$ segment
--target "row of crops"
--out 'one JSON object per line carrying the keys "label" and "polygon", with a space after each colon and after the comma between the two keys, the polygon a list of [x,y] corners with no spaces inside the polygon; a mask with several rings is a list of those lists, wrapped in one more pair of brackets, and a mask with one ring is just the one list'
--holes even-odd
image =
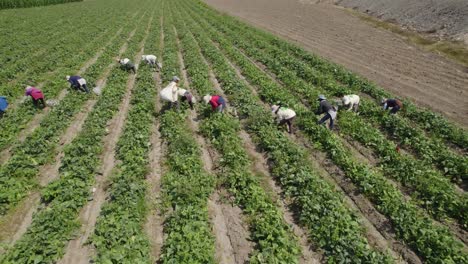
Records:
{"label": "row of crops", "polygon": [[[252,158],[245,147],[240,133],[245,131],[267,158],[270,173],[282,190],[281,196],[295,212],[297,223],[307,235],[309,246],[313,246],[327,263],[393,263],[397,261],[390,253],[375,246],[359,219],[361,213],[349,207],[336,182],[323,178],[311,160],[310,148],[323,153],[385,218],[396,239],[428,263],[467,263],[468,259],[465,234],[468,228],[468,197],[462,188],[468,179],[468,133],[440,116],[407,102],[403,111],[394,116],[381,112],[379,98],[392,96],[366,80],[278,38],[211,9],[199,1],[185,0],[141,0],[136,4],[113,0],[114,6],[103,13],[104,1],[84,2],[79,8],[92,13],[85,21],[65,7],[43,8],[57,20],[37,19],[44,33],[52,32],[51,42],[58,42],[53,48],[37,44],[26,45],[29,21],[17,26],[21,33],[11,39],[19,48],[13,51],[0,39],[0,47],[12,62],[0,71],[0,92],[12,98],[20,98],[24,85],[32,81],[43,83],[45,93],[61,101],[57,106],[46,111],[39,111],[24,103],[14,102],[10,113],[0,120],[0,150],[11,155],[0,167],[0,222],[16,211],[32,192],[41,192],[41,201],[28,229],[16,243],[4,247],[0,263],[56,263],[64,256],[69,240],[80,235],[80,212],[93,196],[92,191],[102,166],[109,123],[118,116],[126,118],[114,152],[117,165],[107,180],[106,197],[86,247],[94,248],[89,259],[96,263],[216,263],[216,238],[207,204],[218,188],[225,189],[243,213],[253,246],[249,255],[249,263],[299,263],[302,247],[291,226],[286,223],[281,207],[261,179],[266,176],[254,171]],[[167,108],[157,99],[158,91],[175,75],[182,77],[196,97],[222,93],[239,115],[212,113],[209,105],[197,103],[193,114],[183,103],[179,111]],[[317,94],[335,98],[357,92],[363,98],[359,114],[341,111],[338,116],[338,133],[316,124]],[[60,138],[86,103],[92,104],[82,127],[64,148],[58,177],[45,187],[40,186],[41,168],[52,163],[59,151]],[[151,139],[155,127],[159,127],[163,147],[161,190],[158,201],[149,200],[147,178],[155,168],[150,167]],[[62,75],[79,71],[91,82],[104,81],[103,94],[99,96],[68,92],[69,96],[59,97],[67,87]],[[127,57],[139,62],[139,54],[156,54],[165,67],[158,72],[143,64],[139,65],[134,85],[127,73],[115,66],[116,58]],[[269,105],[278,101],[294,109],[298,113],[296,137],[278,128],[271,115]],[[144,227],[152,204],[162,213],[164,239],[159,257],[152,254],[154,245]],[[376,156],[377,164],[372,164],[357,158],[347,141],[358,142]],[[207,172],[197,137],[201,137],[215,154],[215,170]],[[60,22],[66,18],[55,15],[59,9],[68,15],[84,39],[75,38],[68,30],[71,24]],[[18,137],[38,116],[41,124],[22,141]],[[129,112],[118,111],[124,96],[130,96]],[[46,65],[41,58],[51,53],[52,63]],[[29,65],[23,56],[37,58]],[[22,14],[4,13],[14,17]]]}
{"label": "row of crops", "polygon": [[0,9],[24,8],[28,7],[32,7],[43,6],[59,4],[75,2],[81,1],[83,0],[1,0],[0,3]]}

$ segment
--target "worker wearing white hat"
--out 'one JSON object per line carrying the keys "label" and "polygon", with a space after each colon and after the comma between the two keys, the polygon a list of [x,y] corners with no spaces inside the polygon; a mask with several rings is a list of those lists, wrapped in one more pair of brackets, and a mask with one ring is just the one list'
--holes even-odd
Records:
{"label": "worker wearing white hat", "polygon": [[212,106],[212,110],[214,111],[216,110],[221,113],[222,113],[226,107],[226,102],[224,98],[222,96],[218,95],[205,95],[203,98],[204,101],[207,105],[208,103]]}

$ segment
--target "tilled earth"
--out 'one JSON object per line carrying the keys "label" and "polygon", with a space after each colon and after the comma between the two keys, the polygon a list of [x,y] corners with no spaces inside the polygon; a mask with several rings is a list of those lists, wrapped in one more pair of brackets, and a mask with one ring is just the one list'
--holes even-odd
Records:
{"label": "tilled earth", "polygon": [[463,126],[468,128],[468,69],[433,53],[424,51],[408,43],[401,37],[388,31],[376,28],[354,16],[349,12],[342,8],[326,3],[317,4],[310,0],[204,0],[209,4],[217,9],[241,18],[254,25],[296,42],[303,47],[312,52],[344,66],[353,71],[369,79],[400,97],[406,97],[423,106],[431,108]]}

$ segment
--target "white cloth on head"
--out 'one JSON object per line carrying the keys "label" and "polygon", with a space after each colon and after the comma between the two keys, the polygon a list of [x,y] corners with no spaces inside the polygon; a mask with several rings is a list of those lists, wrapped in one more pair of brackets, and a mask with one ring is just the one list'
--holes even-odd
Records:
{"label": "white cloth on head", "polygon": [[177,87],[177,83],[172,81],[166,87],[160,91],[160,95],[162,100],[172,102],[176,102],[178,99],[178,92],[179,88]]}
{"label": "white cloth on head", "polygon": [[127,64],[130,60],[127,58],[123,58],[125,59],[120,60],[120,63],[123,65]]}

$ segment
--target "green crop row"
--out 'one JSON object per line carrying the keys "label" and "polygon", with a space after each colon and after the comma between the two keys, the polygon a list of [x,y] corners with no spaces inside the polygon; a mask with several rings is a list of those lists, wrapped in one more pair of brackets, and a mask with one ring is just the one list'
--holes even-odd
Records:
{"label": "green crop row", "polygon": [[[312,113],[304,107],[298,98],[292,95],[287,91],[278,87],[274,82],[231,45],[211,30],[209,35],[219,43],[220,49],[239,66],[242,72],[252,83],[256,84],[260,95],[267,102],[281,101],[288,105],[293,106],[299,114],[298,122],[300,126],[314,144],[320,144],[330,157],[360,188],[377,206],[378,210],[389,217],[393,224],[398,237],[403,240],[427,261],[432,263],[440,261],[452,262],[463,261],[467,258],[460,243],[456,241],[446,228],[435,225],[430,219],[426,217],[411,203],[406,202],[399,190],[388,182],[379,174],[371,170],[366,166],[355,161],[352,157],[352,153],[344,147],[338,138],[324,127],[316,125],[316,120]],[[205,31],[211,27],[204,22],[202,17],[191,12],[191,16],[197,18],[197,22],[203,26]]]}
{"label": "green crop row", "polygon": [[[232,43],[241,48],[251,57],[267,66],[269,71],[271,71],[286,85],[292,89],[301,90],[300,96],[310,99],[311,97],[323,92],[326,90],[333,93],[334,96],[339,96],[351,92],[349,89],[339,85],[328,75],[311,68],[306,64],[295,59],[281,49],[266,46],[253,35],[244,33],[244,31],[235,30],[231,30],[227,27],[228,23],[218,23],[219,19],[207,17],[212,25],[228,35],[232,38]],[[389,116],[382,113],[380,106],[368,102],[368,109],[361,108],[362,115],[371,116],[376,120],[381,121],[377,123],[394,137],[402,144],[411,146],[427,164],[436,164],[446,176],[458,180],[468,180],[468,158],[460,156],[451,151],[442,143],[434,139],[427,138],[421,130],[412,127],[404,118],[396,116]],[[319,87],[313,87],[300,81],[301,78]],[[312,102],[316,104],[316,97],[313,97]],[[370,101],[362,97],[362,102]]]}
{"label": "green crop row", "polygon": [[[21,143],[15,145],[11,151],[13,156],[4,164],[0,168],[0,215],[7,213],[7,210],[13,207],[27,195],[29,190],[37,185],[37,176],[41,166],[50,162],[56,154],[56,148],[59,142],[60,136],[63,132],[71,123],[75,115],[80,112],[85,102],[91,98],[87,95],[72,92],[71,94],[61,101],[59,105],[53,108],[47,116],[43,119],[38,128]],[[126,40],[114,42],[86,72],[90,77],[95,78],[103,74],[103,70],[112,62],[115,55]],[[128,35],[135,23],[129,23],[128,26],[122,33]]]}
{"label": "green crop row", "polygon": [[[195,0],[191,5],[196,10],[210,14],[206,17],[211,17],[225,21],[224,24],[228,24],[234,29],[249,35],[251,40],[255,41],[259,48],[263,47],[267,44],[276,46],[280,50],[296,57],[311,66],[317,71],[323,74],[323,80],[331,79],[336,80],[345,85],[352,91],[365,93],[371,96],[379,102],[381,98],[385,97],[390,98],[394,96],[364,78],[360,77],[341,66],[330,62],[308,52],[294,44],[290,43],[262,30],[256,29],[234,18],[220,14],[205,4]],[[429,110],[420,108],[408,101],[405,101],[405,106],[402,112],[404,116],[423,129],[428,133],[451,142],[466,150],[468,147],[468,133],[439,114]]]}
{"label": "green crop row", "polygon": [[[299,215],[301,225],[307,227],[311,239],[319,245],[325,252],[329,262],[333,263],[346,262],[392,262],[387,256],[371,249],[363,234],[362,228],[357,219],[350,211],[343,202],[343,196],[336,192],[334,188],[313,171],[303,150],[290,141],[284,134],[277,129],[270,116],[251,94],[250,89],[238,79],[234,71],[229,65],[224,56],[211,42],[204,33],[208,28],[199,26],[192,20],[187,20],[189,27],[195,36],[204,55],[211,64],[216,75],[222,86],[223,90],[227,93],[233,104],[241,114],[246,116],[247,127],[259,142],[262,148],[267,151],[271,164],[272,174],[279,179],[287,196],[291,198]],[[184,17],[191,17],[199,22],[199,17],[183,13]]]}
{"label": "green crop row", "polygon": [[[251,252],[250,263],[298,263],[298,257],[299,249],[291,230],[282,219],[282,213],[260,185],[257,178],[250,171],[251,162],[242,146],[241,140],[237,134],[240,129],[239,122],[228,115],[210,114],[210,106],[199,106],[206,115],[201,124],[201,130],[203,135],[208,138],[221,155],[220,167],[223,172],[219,179],[229,190],[235,198],[237,203],[249,217],[248,221],[251,232],[251,238],[257,245],[255,252]],[[201,56],[199,48],[187,28],[183,25],[183,21],[177,21],[176,25],[181,44],[182,52],[191,86],[201,95],[215,93],[209,78],[209,70],[208,66]],[[176,17],[180,17],[180,13],[176,13]]]}
{"label": "green crop row", "polygon": [[[145,178],[148,172],[151,129],[154,117],[156,90],[151,68],[142,64],[139,70],[131,102],[131,106],[122,135],[117,144],[116,156],[121,162],[118,166],[118,171],[112,179],[109,191],[109,201],[103,205],[100,215],[97,221],[94,234],[91,239],[92,244],[96,249],[97,255],[95,263],[150,263],[149,251],[149,242],[142,228],[146,217],[146,208],[145,199],[146,189]],[[145,44],[145,51],[156,51],[160,36],[160,14],[154,16],[148,37]]]}
{"label": "green crop row", "polygon": [[[100,165],[100,155],[103,150],[103,145],[95,143],[101,142],[106,134],[106,125],[118,111],[120,103],[125,93],[128,74],[115,66],[108,79],[107,85],[95,106],[88,116],[83,126],[83,130],[79,134],[65,150],[60,169],[60,178],[54,181],[46,187],[42,193],[43,208],[34,215],[32,223],[24,235],[4,256],[1,263],[47,263],[56,262],[64,253],[65,246],[80,225],[77,219],[80,209],[87,203],[97,170]],[[140,43],[144,36],[144,26],[135,33],[136,43]],[[139,45],[131,45],[127,51],[128,54],[136,54]],[[142,8],[144,8],[147,2],[142,2]]]}
{"label": "green crop row", "polygon": [[[107,26],[108,30],[105,34],[102,34],[103,38],[96,36],[93,41],[89,41],[85,37],[91,37],[98,32],[102,32],[103,28],[96,28],[96,31],[87,29],[87,27],[83,26],[83,32],[76,32],[77,35],[72,35],[66,43],[55,44],[57,51],[49,55],[47,60],[34,60],[34,58],[28,58],[28,69],[32,71],[20,77],[19,83],[13,82],[2,86],[0,94],[8,96],[8,100],[12,103],[20,96],[24,94],[24,87],[27,85],[35,85],[31,78],[37,79],[37,81],[45,81],[43,89],[46,99],[56,98],[60,92],[69,85],[65,78],[66,75],[71,75],[79,70],[82,65],[101,48],[103,40],[111,39],[120,37],[114,33],[118,30],[120,25],[111,26]],[[17,139],[19,132],[26,127],[36,114],[43,110],[38,110],[30,103],[28,98],[27,102],[19,104],[16,108],[8,110],[6,115],[0,121],[0,150],[4,149]],[[92,88],[92,85],[95,80],[92,75],[86,75],[85,78],[87,79],[89,88]],[[40,64],[57,67],[53,69],[41,69]],[[53,72],[55,76],[49,76],[48,72]],[[121,20],[131,22],[130,18]],[[113,12],[114,16],[119,10]],[[88,30],[89,34],[83,34]],[[82,50],[79,52],[74,52],[77,50]],[[89,43],[84,45],[88,41]]]}
{"label": "green crop row", "polygon": [[[166,158],[167,171],[163,175],[161,185],[163,203],[168,211],[164,227],[164,232],[166,236],[163,246],[161,258],[161,263],[215,263],[215,254],[214,239],[208,217],[207,201],[214,188],[215,183],[213,175],[208,175],[204,169],[200,157],[202,153],[186,123],[186,112],[176,112],[172,110],[166,110],[160,117],[160,127],[161,135],[167,145]],[[171,79],[174,74],[180,76],[180,67],[178,60],[177,45],[172,20],[177,18],[171,15],[166,2],[164,9],[164,43],[163,58],[164,66],[162,74],[163,83]]]}
{"label": "green crop row", "polygon": [[32,7],[43,6],[59,4],[60,4],[83,1],[84,0],[0,0],[0,9],[22,8]]}
{"label": "green crop row", "polygon": [[[430,166],[408,156],[399,155],[396,151],[396,147],[377,131],[375,131],[375,137],[379,138],[383,144],[370,144],[379,149],[378,153],[380,156],[385,169],[386,174],[401,181],[404,184],[413,188],[417,191],[416,196],[423,200],[425,206],[434,214],[438,216],[443,216],[447,214],[459,220],[462,225],[466,227],[467,221],[467,216],[465,212],[468,205],[466,196],[457,194],[453,185],[444,177]],[[246,44],[247,41],[242,41],[241,32],[233,32],[229,36],[251,56],[265,64],[285,86],[292,90],[310,106],[314,109],[318,108],[317,94],[327,94],[323,89],[309,85],[302,80],[293,72],[282,66],[281,59],[289,59],[279,54],[272,54],[263,52],[251,44]],[[384,114],[378,109],[376,115],[381,116],[387,120],[395,117]],[[367,122],[359,116],[353,115],[355,122]],[[359,136],[363,137],[370,136],[366,132],[361,130]],[[367,105],[373,105],[362,99],[365,110]],[[258,79],[257,73],[252,73],[249,77]],[[281,89],[281,86],[277,85],[276,89]],[[356,131],[352,134],[357,138]],[[230,45],[227,42],[220,45]],[[216,31],[211,34],[215,35]],[[393,156],[389,156],[390,152]],[[453,157],[457,159],[461,157]]]}

